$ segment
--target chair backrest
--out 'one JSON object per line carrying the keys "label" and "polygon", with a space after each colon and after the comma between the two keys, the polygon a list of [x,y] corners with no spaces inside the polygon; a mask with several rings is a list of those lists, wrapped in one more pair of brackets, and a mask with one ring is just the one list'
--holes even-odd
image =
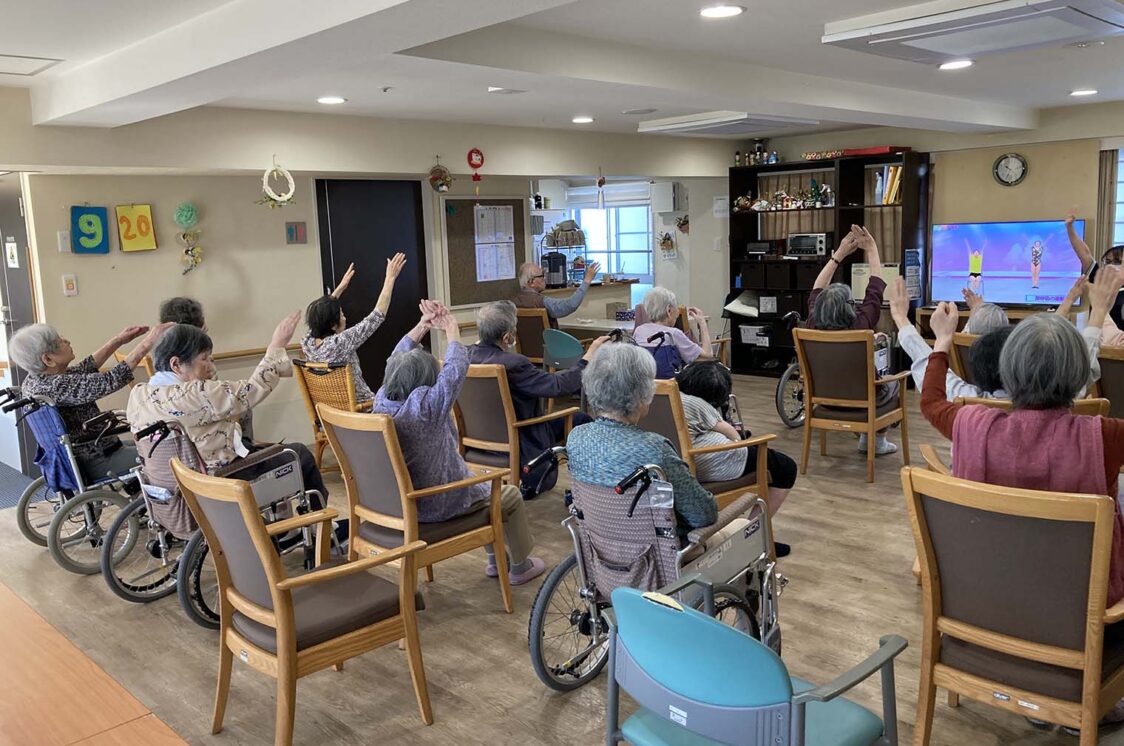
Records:
{"label": "chair backrest", "polygon": [[504,366],[496,364],[469,365],[467,375],[457,400],[463,432],[462,441],[465,446],[493,451],[508,451],[517,440],[512,424],[516,418]]}
{"label": "chair backrest", "polygon": [[683,411],[682,400],[677,382],[673,379],[656,379],[655,384],[655,393],[648,412],[638,423],[638,428],[658,434],[668,439],[679,456],[688,462],[693,471],[693,460],[689,458],[688,451],[691,446],[690,434]]}
{"label": "chair backrest", "polygon": [[[1108,416],[1110,409],[1110,403],[1108,399],[1100,398],[1086,398],[1075,400],[1069,410],[1071,414],[1091,416]],[[990,399],[970,397],[957,397],[953,403],[969,405],[980,405],[1010,411],[1014,405],[1009,399]]]}
{"label": "chair backrest", "polygon": [[1112,497],[1036,491],[981,484],[907,466],[902,472],[903,487],[918,546],[927,611],[933,614],[924,624],[937,626],[944,634],[1009,655],[1080,669],[1082,660],[1094,661],[1099,682],[1101,648],[1114,515]]}
{"label": "chair backrest", "polygon": [[532,363],[542,364],[544,355],[544,332],[550,329],[550,323],[549,316],[545,308],[519,308],[517,312],[517,351],[527,357]]}
{"label": "chair backrest", "polygon": [[339,462],[351,508],[358,505],[390,520],[374,521],[401,530],[400,521],[416,523],[416,514],[405,495],[414,489],[397,436],[393,420],[389,415],[350,412],[320,404],[316,408],[334,453]]}
{"label": "chair backrest", "polygon": [[954,373],[970,385],[975,385],[975,379],[971,372],[970,359],[970,346],[978,339],[979,335],[962,332],[956,332],[953,338],[953,342],[950,352],[950,363]]}
{"label": "chair backrest", "polygon": [[[792,683],[784,663],[771,649],[736,629],[660,594],[621,588],[612,593],[613,616],[613,665],[610,675],[647,711],[714,742],[733,744],[788,744],[793,731]],[[674,639],[674,654],[669,654],[668,643]]]}
{"label": "chair backrest", "polygon": [[679,549],[674,504],[654,508],[650,501],[658,492],[651,487],[641,495],[629,517],[628,512],[640,486],[635,486],[619,495],[611,488],[573,480],[571,486],[574,504],[581,513],[578,525],[584,562],[595,584],[599,598],[606,600],[614,589],[622,586],[651,591],[677,580],[677,553]]}
{"label": "chair backrest", "polygon": [[[148,503],[150,512],[160,525],[180,538],[186,538],[198,528],[198,523],[189,510],[182,510],[184,500],[171,466],[172,458],[179,459],[185,466],[201,473],[206,473],[205,463],[195,446],[177,422],[167,423],[168,431],[137,439],[137,451],[142,464],[141,475],[142,488],[149,499]],[[161,490],[166,491],[167,496],[156,494]]]}
{"label": "chair backrest", "polygon": [[[142,359],[141,364],[148,378],[150,378],[155,375],[154,363],[151,355],[147,355]],[[120,351],[116,351],[112,354],[116,362],[124,362],[128,354]],[[136,385],[136,381],[132,381],[128,384],[130,388]]]}
{"label": "chair backrest", "polygon": [[203,532],[215,563],[221,596],[225,599],[228,587],[261,607],[272,610],[279,606],[280,597],[275,584],[285,578],[278,554],[269,536],[249,483],[241,480],[227,479],[201,474],[177,459],[172,459],[172,469],[183,496],[187,501]]}
{"label": "chair backrest", "polygon": [[547,366],[557,369],[567,369],[577,365],[584,354],[584,349],[578,339],[567,333],[554,329],[547,329],[543,332],[544,346],[543,361]]}
{"label": "chair backrest", "polygon": [[1112,402],[1109,415],[1115,418],[1124,418],[1124,347],[1101,347],[1098,359],[1102,377],[1098,380],[1100,395]]}
{"label": "chair backrest", "polygon": [[65,423],[56,407],[42,403],[39,407],[29,412],[24,419],[36,440],[38,448],[35,463],[40,467],[49,490],[53,492],[81,490],[84,486],[63,439],[68,433]]}
{"label": "chair backrest", "polygon": [[320,424],[316,414],[316,405],[321,404],[347,411],[356,411],[358,404],[356,397],[354,382],[349,364],[345,362],[324,363],[293,359],[294,374],[302,393],[311,420],[317,428]]}
{"label": "chair backrest", "polygon": [[874,351],[874,336],[872,330],[825,331],[797,328],[792,331],[805,389],[805,402],[833,406],[866,407],[875,398],[873,355]]}

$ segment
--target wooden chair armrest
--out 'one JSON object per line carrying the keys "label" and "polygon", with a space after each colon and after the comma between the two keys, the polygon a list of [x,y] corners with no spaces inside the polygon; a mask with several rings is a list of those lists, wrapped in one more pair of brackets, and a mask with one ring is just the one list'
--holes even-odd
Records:
{"label": "wooden chair armrest", "polygon": [[373,404],[373,400],[363,400],[356,403],[356,412],[368,412],[372,410]]}
{"label": "wooden chair armrest", "polygon": [[412,491],[407,493],[407,498],[416,499],[486,482],[501,480],[509,475],[511,470],[506,468],[487,471],[475,476],[452,482]]}
{"label": "wooden chair armrest", "polygon": [[1124,598],[1112,606],[1105,610],[1104,624],[1112,624],[1124,621]]}
{"label": "wooden chair armrest", "polygon": [[727,443],[688,449],[688,453],[693,456],[726,451],[746,447],[763,445],[777,437],[774,433],[761,436],[757,436]]}
{"label": "wooden chair armrest", "polygon": [[543,423],[571,416],[582,411],[577,407],[568,407],[542,416],[514,422],[513,427],[520,428]]}
{"label": "wooden chair armrest", "polygon": [[276,587],[280,590],[284,591],[344,577],[395,561],[403,557],[420,551],[427,546],[426,542],[420,541],[415,541],[404,546],[366,558],[312,571],[308,573],[279,581]]}
{"label": "wooden chair armrest", "polygon": [[299,514],[290,518],[275,522],[266,524],[267,533],[271,536],[287,533],[292,530],[320,523],[326,523],[339,517],[339,512],[330,507],[303,514]]}
{"label": "wooden chair armrest", "polygon": [[922,444],[919,448],[924,461],[930,470],[940,474],[951,475],[951,469],[943,462],[933,446],[929,444]]}
{"label": "wooden chair armrest", "polygon": [[897,381],[902,381],[906,379],[911,375],[911,371],[904,371],[875,380],[875,386]]}

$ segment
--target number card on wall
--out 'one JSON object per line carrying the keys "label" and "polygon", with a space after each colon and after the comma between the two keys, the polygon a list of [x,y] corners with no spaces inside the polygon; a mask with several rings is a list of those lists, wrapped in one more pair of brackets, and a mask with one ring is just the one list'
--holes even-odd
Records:
{"label": "number card on wall", "polygon": [[121,250],[127,252],[151,250],[156,249],[157,245],[152,220],[151,205],[120,205],[115,207],[117,219]]}
{"label": "number card on wall", "polygon": [[71,247],[74,254],[106,254],[110,251],[108,227],[108,211],[107,207],[71,206]]}

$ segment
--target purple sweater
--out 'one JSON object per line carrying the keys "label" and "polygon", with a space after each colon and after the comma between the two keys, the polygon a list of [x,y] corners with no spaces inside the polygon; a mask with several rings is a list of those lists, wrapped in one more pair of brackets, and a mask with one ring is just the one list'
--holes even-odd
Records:
{"label": "purple sweater", "polygon": [[[421,386],[411,392],[405,401],[394,401],[387,398],[383,387],[376,393],[373,411],[393,418],[400,443],[414,488],[422,489],[471,477],[471,473],[459,453],[457,432],[451,413],[466,376],[469,363],[465,346],[457,342],[449,342],[444,363],[434,386]],[[418,522],[430,523],[445,521],[465,513],[471,506],[489,498],[491,483],[485,483],[422,498],[417,501]],[[420,346],[408,336],[404,336],[395,347],[394,353],[405,352]]]}

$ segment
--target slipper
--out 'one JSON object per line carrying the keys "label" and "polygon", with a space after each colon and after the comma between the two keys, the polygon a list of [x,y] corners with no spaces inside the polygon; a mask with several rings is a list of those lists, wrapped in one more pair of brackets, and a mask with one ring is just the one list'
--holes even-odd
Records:
{"label": "slipper", "polygon": [[487,577],[494,578],[498,577],[498,570],[496,564],[488,564],[485,569],[485,573]]}
{"label": "slipper", "polygon": [[517,575],[509,572],[509,581],[511,585],[516,586],[526,583],[542,574],[545,569],[545,564],[542,559],[535,557],[528,557],[532,566],[522,573]]}

